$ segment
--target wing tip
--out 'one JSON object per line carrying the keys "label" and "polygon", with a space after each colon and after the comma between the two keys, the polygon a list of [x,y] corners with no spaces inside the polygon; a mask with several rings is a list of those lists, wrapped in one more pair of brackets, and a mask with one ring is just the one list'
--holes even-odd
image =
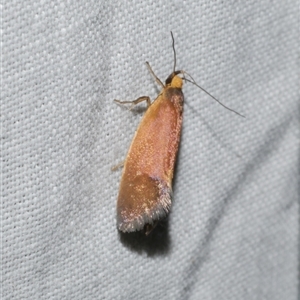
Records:
{"label": "wing tip", "polygon": [[171,189],[168,188],[167,190],[165,189],[158,199],[151,208],[145,208],[142,212],[138,212],[133,210],[128,209],[124,209],[118,212],[117,217],[117,227],[121,232],[127,233],[144,230],[146,235],[148,233],[152,230],[146,228],[154,228],[157,222],[165,218],[168,214],[170,210],[171,206],[171,193],[172,195]]}

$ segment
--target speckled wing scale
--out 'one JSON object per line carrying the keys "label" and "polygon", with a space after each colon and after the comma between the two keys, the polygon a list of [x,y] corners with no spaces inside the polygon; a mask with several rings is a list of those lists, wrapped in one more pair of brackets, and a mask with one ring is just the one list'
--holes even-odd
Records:
{"label": "speckled wing scale", "polygon": [[157,222],[165,217],[170,212],[172,193],[172,184],[173,172],[180,139],[180,135],[182,123],[182,117],[184,97],[182,91],[182,80],[178,75],[182,71],[176,71],[169,76],[161,92],[154,102],[148,108],[136,132],[130,147],[125,162],[120,187],[117,205],[117,225],[119,229],[124,232],[130,232],[142,230],[147,234]]}

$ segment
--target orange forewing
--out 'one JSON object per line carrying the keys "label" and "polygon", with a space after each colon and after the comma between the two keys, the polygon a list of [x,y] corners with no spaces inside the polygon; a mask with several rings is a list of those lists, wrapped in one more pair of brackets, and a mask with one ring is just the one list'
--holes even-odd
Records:
{"label": "orange forewing", "polygon": [[[152,224],[166,216],[170,209],[171,203],[173,170],[178,149],[180,138],[184,97],[181,89],[182,80],[179,87],[173,87],[171,82],[164,88],[158,97],[150,106],[143,117],[132,142],[125,161],[120,187],[117,206],[117,224],[120,231],[127,232],[141,230],[147,226]],[[177,81],[182,79],[174,75]]]}

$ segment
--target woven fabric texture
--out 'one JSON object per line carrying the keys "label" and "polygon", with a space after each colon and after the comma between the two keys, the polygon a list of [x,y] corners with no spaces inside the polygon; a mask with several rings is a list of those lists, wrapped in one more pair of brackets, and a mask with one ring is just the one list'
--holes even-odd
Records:
{"label": "woven fabric texture", "polygon": [[[299,218],[299,12],[296,1],[152,1],[37,1],[29,0],[5,2],[2,9],[2,87],[1,103],[2,145],[2,268],[2,299],[249,299],[296,300],[298,296]],[[116,228],[116,206],[121,170],[112,172],[110,168],[124,160],[131,140],[145,108],[143,104],[130,111],[113,103],[113,99],[133,100],[146,94],[154,99],[160,90],[146,68],[145,61],[149,61],[156,75],[163,80],[172,72],[173,60],[171,29],[174,34],[178,68],[189,72],[197,82],[226,105],[247,117],[242,118],[225,109],[198,88],[188,82],[184,84],[185,103],[182,136],[173,186],[174,194],[170,217],[148,239],[138,234],[120,235]]]}

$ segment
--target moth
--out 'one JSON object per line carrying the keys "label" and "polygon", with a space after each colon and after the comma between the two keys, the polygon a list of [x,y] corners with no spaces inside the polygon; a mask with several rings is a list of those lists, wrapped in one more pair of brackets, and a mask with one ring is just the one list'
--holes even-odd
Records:
{"label": "moth", "polygon": [[149,97],[145,96],[139,98],[133,101],[126,101],[114,100],[120,104],[130,104],[134,106],[143,101],[147,101],[147,109],[136,131],[124,163],[117,204],[117,226],[120,231],[125,232],[131,232],[143,230],[146,235],[150,233],[158,221],[166,217],[170,210],[172,201],[172,182],[175,164],[179,146],[182,125],[183,115],[184,96],[182,91],[183,81],[189,81],[197,86],[226,108],[240,115],[240,114],[224,105],[195,82],[191,75],[182,70],[176,70],[176,53],[174,45],[174,38],[171,31],[173,54],[174,52],[174,65],[173,70],[164,83],[155,75],[148,62],[146,62],[150,72],[161,87],[161,91],[157,97],[152,103]]}

